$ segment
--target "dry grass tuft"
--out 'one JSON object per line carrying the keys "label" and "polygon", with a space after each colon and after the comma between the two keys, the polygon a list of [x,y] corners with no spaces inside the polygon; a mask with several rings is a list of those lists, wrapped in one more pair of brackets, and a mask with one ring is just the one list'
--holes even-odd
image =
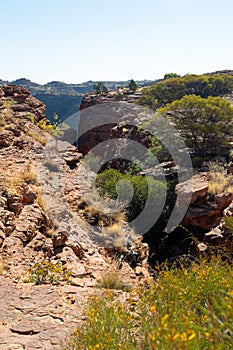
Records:
{"label": "dry grass tuft", "polygon": [[6,192],[10,195],[17,195],[21,194],[22,186],[23,182],[22,179],[18,173],[14,173],[16,174],[10,175],[5,177],[4,182],[4,188],[5,192]]}
{"label": "dry grass tuft", "polygon": [[47,142],[47,138],[43,135],[36,131],[29,131],[27,132],[28,136],[32,137],[35,141],[38,141],[41,145],[45,146]]}
{"label": "dry grass tuft", "polygon": [[22,172],[22,180],[28,184],[36,185],[37,183],[37,176],[32,170],[30,166],[29,164],[29,166],[26,170]]}
{"label": "dry grass tuft", "polygon": [[136,236],[133,230],[128,227],[125,213],[120,205],[116,204],[116,202],[108,198],[103,198],[95,191],[84,196],[79,204],[79,214],[90,224],[95,226],[99,226],[102,230],[103,237],[106,238],[106,242],[111,242],[110,244],[114,247],[123,252],[126,251],[129,243],[135,242]]}
{"label": "dry grass tuft", "polygon": [[14,169],[10,167],[6,162],[0,170],[0,186],[4,192],[11,196],[18,195],[22,195],[26,185],[30,184],[32,189],[37,193],[37,204],[41,207],[43,211],[47,211],[46,210],[39,185],[37,176],[34,172],[31,164],[28,164],[25,168],[21,169]]}
{"label": "dry grass tuft", "polygon": [[36,190],[37,196],[37,203],[44,212],[46,212],[46,208],[42,195],[41,191],[39,187],[34,188],[35,192]]}
{"label": "dry grass tuft", "polygon": [[131,244],[135,242],[136,238],[134,231],[126,226],[125,226],[124,222],[116,222],[111,225],[111,226],[104,228],[103,229],[103,233],[106,238],[110,238],[114,247],[120,252],[125,252],[129,249],[128,248],[130,242]]}
{"label": "dry grass tuft", "polygon": [[25,184],[37,185],[37,175],[34,173],[32,168],[30,164],[27,165],[26,168],[20,169],[15,169],[8,166],[10,165],[6,162],[5,164],[2,164],[2,168],[0,170],[0,184],[7,193],[12,194],[21,194],[23,190]]}
{"label": "dry grass tuft", "polygon": [[220,194],[226,192],[233,192],[233,176],[231,175],[227,175],[224,173],[220,172],[210,173],[210,179],[209,183],[208,192],[215,195]]}
{"label": "dry grass tuft", "polygon": [[93,190],[94,191],[82,197],[80,204],[79,202],[80,215],[83,216],[88,223],[102,227],[112,226],[115,222],[116,223],[126,222],[126,218],[122,208],[113,201],[107,198],[103,198],[99,195],[97,191]]}
{"label": "dry grass tuft", "polygon": [[97,287],[101,288],[118,290],[122,290],[128,292],[133,288],[122,280],[122,277],[118,272],[114,271],[110,271],[110,272],[102,274],[100,279],[98,282]]}

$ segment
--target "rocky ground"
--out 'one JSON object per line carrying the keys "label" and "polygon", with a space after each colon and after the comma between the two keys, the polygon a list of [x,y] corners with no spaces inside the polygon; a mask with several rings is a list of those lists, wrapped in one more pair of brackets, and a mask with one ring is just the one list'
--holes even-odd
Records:
{"label": "rocky ground", "polygon": [[94,288],[71,286],[60,286],[42,285],[38,286],[27,284],[15,283],[9,278],[0,275],[0,312],[1,316],[0,323],[0,350],[45,349],[43,350],[61,349],[66,338],[73,329],[82,322],[83,318],[82,311],[86,303],[88,295],[96,293],[96,289]]}

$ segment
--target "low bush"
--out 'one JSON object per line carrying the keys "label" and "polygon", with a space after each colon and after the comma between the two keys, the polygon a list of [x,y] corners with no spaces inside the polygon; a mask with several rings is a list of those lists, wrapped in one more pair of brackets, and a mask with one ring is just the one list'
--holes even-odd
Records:
{"label": "low bush", "polygon": [[97,176],[96,183],[97,187],[102,195],[106,195],[113,199],[118,199],[118,193],[124,194],[125,198],[131,198],[132,187],[126,185],[126,181],[132,184],[134,192],[133,193],[133,197],[131,201],[128,205],[126,211],[129,222],[130,221],[134,220],[140,213],[143,209],[146,203],[148,196],[148,186],[150,190],[151,197],[153,201],[152,205],[155,209],[159,204],[159,198],[165,194],[166,190],[166,186],[163,182],[155,180],[151,177],[136,176],[132,176],[129,174],[122,174],[114,169],[108,169],[102,173]]}
{"label": "low bush", "polygon": [[86,349],[117,350],[121,349],[128,350],[142,350],[169,349],[173,350],[184,349],[192,350],[201,349],[215,349],[224,350],[233,348],[233,272],[231,266],[222,262],[220,258],[214,258],[210,261],[202,260],[200,264],[194,263],[188,268],[175,268],[169,269],[165,267],[160,271],[155,283],[145,288],[140,288],[129,293],[120,301],[118,295],[108,291],[93,297],[89,300],[85,323],[74,331],[64,348],[66,350],[82,350]]}
{"label": "low bush", "polygon": [[37,184],[38,180],[37,176],[32,168],[30,164],[29,164],[26,169],[22,172],[22,180],[28,184],[35,185]]}

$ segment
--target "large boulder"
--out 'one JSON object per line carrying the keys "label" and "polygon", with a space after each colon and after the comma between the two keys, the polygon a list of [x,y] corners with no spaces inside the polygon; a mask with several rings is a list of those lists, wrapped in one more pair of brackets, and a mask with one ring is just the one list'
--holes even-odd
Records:
{"label": "large boulder", "polygon": [[212,195],[208,193],[208,173],[201,173],[195,175],[189,180],[181,184],[178,184],[176,188],[177,193],[179,193],[181,197],[186,198],[188,193],[192,192],[192,196],[190,204],[186,214],[182,222],[182,226],[192,226],[199,227],[205,230],[210,230],[218,225],[222,219],[224,210],[229,206],[233,199],[233,193],[224,193],[217,195]]}

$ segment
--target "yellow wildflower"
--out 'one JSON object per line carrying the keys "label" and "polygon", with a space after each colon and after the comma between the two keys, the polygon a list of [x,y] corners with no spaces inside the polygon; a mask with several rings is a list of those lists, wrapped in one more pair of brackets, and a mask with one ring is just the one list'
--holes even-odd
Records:
{"label": "yellow wildflower", "polygon": [[181,335],[182,342],[183,341],[187,341],[188,337],[187,339],[187,335],[184,331]]}
{"label": "yellow wildflower", "polygon": [[156,308],[155,305],[152,305],[150,309],[152,313],[155,313],[156,312]]}
{"label": "yellow wildflower", "polygon": [[178,333],[177,333],[172,337],[172,341],[174,341],[179,338],[180,334]]}
{"label": "yellow wildflower", "polygon": [[195,338],[196,336],[195,332],[194,334],[193,332],[188,338],[189,341]]}

